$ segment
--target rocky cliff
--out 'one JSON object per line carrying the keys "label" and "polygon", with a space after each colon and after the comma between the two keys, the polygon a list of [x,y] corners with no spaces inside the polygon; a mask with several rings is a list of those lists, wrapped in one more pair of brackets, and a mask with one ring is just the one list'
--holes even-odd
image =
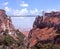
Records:
{"label": "rocky cliff", "polygon": [[[53,12],[49,13],[44,13],[44,15],[42,16],[37,16],[33,24],[33,27],[30,31],[29,36],[28,34],[29,44],[28,43],[29,47],[33,46],[34,45],[38,42],[40,41],[42,43],[51,42],[52,40],[56,40],[58,38],[57,35],[59,35],[59,37],[59,39],[60,39],[60,35],[58,34],[60,34],[60,12]],[[60,40],[59,41],[58,40],[59,43],[60,43],[60,42],[59,42]],[[54,41],[54,42],[55,42],[56,41]]]}
{"label": "rocky cliff", "polygon": [[6,30],[10,31],[9,32],[9,34],[13,34],[14,33],[10,33],[13,32],[15,29],[14,25],[13,25],[10,17],[6,15],[6,14],[5,10],[0,9],[0,32],[2,32]]}
{"label": "rocky cliff", "polygon": [[23,43],[25,36],[22,32],[19,31],[19,29],[16,29],[13,24],[10,17],[6,15],[6,14],[5,10],[1,9],[0,10],[0,49],[8,49],[6,48],[11,49],[26,49],[26,47]]}

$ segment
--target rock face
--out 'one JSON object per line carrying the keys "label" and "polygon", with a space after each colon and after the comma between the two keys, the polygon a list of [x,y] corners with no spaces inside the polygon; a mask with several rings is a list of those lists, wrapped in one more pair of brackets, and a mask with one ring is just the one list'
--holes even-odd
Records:
{"label": "rock face", "polygon": [[[13,25],[10,17],[6,15],[6,14],[5,10],[0,9],[0,32],[2,32],[6,30],[6,28],[9,32],[10,35],[12,31],[13,32],[14,29],[15,31],[14,25]],[[13,34],[13,33],[12,32],[12,34]]]}
{"label": "rock face", "polygon": [[29,41],[29,45],[30,47],[34,45],[39,41],[43,41],[54,40],[54,39],[57,35],[59,33],[60,34],[59,32],[60,28],[60,12],[52,12],[50,13],[46,13],[42,16],[40,16],[36,17],[36,18],[33,24],[33,27],[30,31],[30,32],[28,36]]}
{"label": "rock face", "polygon": [[16,29],[12,23],[11,19],[8,15],[7,17],[5,10],[0,9],[0,49],[7,49],[8,46],[8,49],[26,49],[26,47],[23,43],[25,36],[24,34],[21,34],[23,33],[18,30],[20,29]]}

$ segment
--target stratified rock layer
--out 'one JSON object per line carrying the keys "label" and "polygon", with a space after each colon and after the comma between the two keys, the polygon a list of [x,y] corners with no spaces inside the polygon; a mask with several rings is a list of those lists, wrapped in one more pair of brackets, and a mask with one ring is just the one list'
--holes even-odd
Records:
{"label": "stratified rock layer", "polygon": [[30,47],[34,45],[39,41],[43,41],[52,40],[56,37],[58,33],[60,34],[58,31],[59,31],[60,25],[60,12],[53,12],[49,13],[46,13],[42,16],[40,16],[36,17],[36,18],[33,24],[33,27],[30,32],[28,36],[29,41],[29,45]]}
{"label": "stratified rock layer", "polygon": [[[15,30],[14,25],[13,25],[10,17],[6,15],[6,14],[5,10],[0,9],[0,32],[7,30],[6,29],[10,32],[13,32]],[[10,33],[9,32],[9,34],[10,34]]]}

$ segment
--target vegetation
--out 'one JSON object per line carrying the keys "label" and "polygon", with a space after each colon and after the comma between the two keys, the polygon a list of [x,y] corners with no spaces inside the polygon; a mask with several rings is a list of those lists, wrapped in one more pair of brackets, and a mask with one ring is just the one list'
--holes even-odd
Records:
{"label": "vegetation", "polygon": [[[24,42],[23,44],[25,36],[18,30],[15,31],[16,35],[18,36],[15,38],[19,40],[16,40],[11,36],[8,34],[8,30],[6,29],[7,30],[3,31],[3,35],[0,35],[0,46],[3,45],[2,48],[0,48],[1,49],[15,49],[13,48],[22,49],[27,49],[27,48],[24,44]],[[60,45],[51,43],[47,43],[43,44],[41,42],[37,42],[34,46],[31,47],[31,49],[60,49]],[[59,31],[59,30],[58,29],[58,31]]]}
{"label": "vegetation", "polygon": [[13,44],[14,43],[14,39],[9,35],[6,35],[4,41],[4,45],[9,46]]}
{"label": "vegetation", "polygon": [[[18,49],[20,49],[20,48],[23,49],[25,46],[24,46],[23,41],[24,41],[24,37],[26,37],[18,30],[15,31],[16,34],[18,36],[15,38],[19,40],[15,40],[12,36],[8,34],[8,30],[6,29],[5,31],[3,31],[3,35],[0,35],[0,46],[2,45],[2,48],[0,47],[0,49],[11,49],[11,48],[14,49],[16,46]],[[23,47],[23,48],[22,48]]]}
{"label": "vegetation", "polygon": [[37,44],[31,47],[31,49],[60,49],[60,46],[56,44],[52,45],[52,43],[40,44],[42,43],[37,43]]}
{"label": "vegetation", "polygon": [[35,44],[37,45],[31,47],[31,49],[60,49],[60,46],[56,44],[55,43],[52,47],[52,43],[43,44],[39,43]]}

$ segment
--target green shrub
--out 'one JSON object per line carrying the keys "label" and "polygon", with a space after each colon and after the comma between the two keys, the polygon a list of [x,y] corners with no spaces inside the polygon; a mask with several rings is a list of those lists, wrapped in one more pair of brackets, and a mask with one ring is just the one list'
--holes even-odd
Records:
{"label": "green shrub", "polygon": [[60,49],[60,46],[59,45],[55,45],[51,48],[56,49]]}
{"label": "green shrub", "polygon": [[37,47],[33,46],[32,45],[31,49],[37,49]]}
{"label": "green shrub", "polygon": [[55,44],[52,45],[52,43],[42,44],[40,42],[38,43],[34,46],[31,47],[31,49],[60,49],[60,46],[59,46]]}
{"label": "green shrub", "polygon": [[14,43],[14,42],[13,38],[9,35],[6,35],[5,38],[4,43],[7,47],[8,46]]}

